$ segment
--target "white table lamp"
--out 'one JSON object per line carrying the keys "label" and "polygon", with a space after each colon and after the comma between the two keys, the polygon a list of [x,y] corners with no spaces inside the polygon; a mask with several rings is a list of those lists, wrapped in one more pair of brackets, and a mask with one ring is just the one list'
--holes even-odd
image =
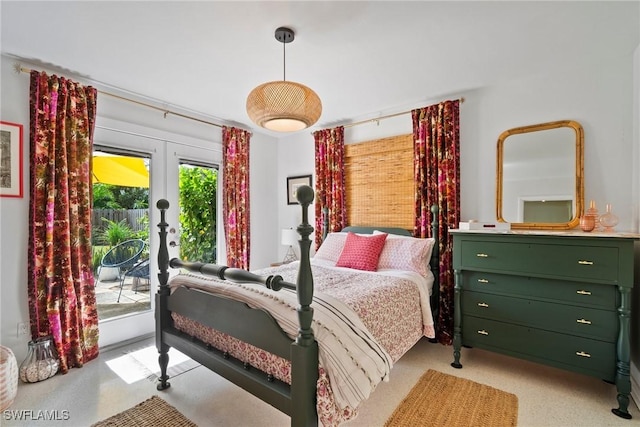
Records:
{"label": "white table lamp", "polygon": [[287,263],[298,260],[295,251],[293,250],[293,246],[298,244],[298,239],[299,237],[297,231],[293,229],[282,229],[281,236],[281,244],[288,247],[287,252],[283,260],[283,263]]}

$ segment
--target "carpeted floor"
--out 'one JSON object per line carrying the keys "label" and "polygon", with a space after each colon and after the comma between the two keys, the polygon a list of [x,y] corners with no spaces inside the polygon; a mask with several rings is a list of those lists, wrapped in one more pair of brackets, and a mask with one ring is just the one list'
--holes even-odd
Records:
{"label": "carpeted floor", "polygon": [[92,425],[92,427],[197,427],[197,425],[188,419],[175,408],[157,396],[153,396],[131,408]]}
{"label": "carpeted floor", "polygon": [[430,369],[422,376],[386,422],[385,427],[443,426],[452,427],[516,427],[518,414],[518,399],[516,395],[479,383]]}
{"label": "carpeted floor", "polygon": [[[160,369],[158,363],[158,352],[154,345],[149,345],[133,349],[124,353],[119,357],[113,358],[106,362],[107,366],[114,372],[124,381],[129,384],[145,378],[152,382],[157,382],[160,374]],[[171,379],[172,378],[189,371],[201,365],[194,361],[172,347],[169,351],[169,362],[167,373]]]}
{"label": "carpeted floor", "polygon": [[[171,388],[161,392],[143,375],[138,381],[127,383],[108,364],[111,360],[126,356],[146,346],[154,346],[153,336],[142,341],[129,343],[125,346],[101,350],[99,356],[79,369],[70,369],[68,373],[36,383],[19,383],[17,398],[9,409],[3,412],[0,424],[4,427],[42,427],[47,426],[72,427],[87,426],[130,408],[154,395],[158,395],[199,426],[236,427],[281,427],[290,425],[290,418],[273,407],[201,366],[171,378]],[[490,386],[514,394],[518,397],[518,427],[640,427],[640,413],[635,403],[631,402],[629,408],[633,420],[624,420],[611,413],[612,407],[617,407],[616,387],[597,378],[570,372],[473,348],[463,349],[462,369],[454,369],[449,365],[453,359],[452,347],[430,343],[424,338],[394,365],[389,381],[380,383],[377,388],[359,409],[359,415],[342,427],[382,427],[422,375],[430,369]],[[24,414],[36,414],[39,410],[52,414],[68,414],[68,419],[49,423],[39,420],[17,419]],[[155,370],[157,366],[157,350],[153,356]],[[170,364],[179,358],[170,356]]]}

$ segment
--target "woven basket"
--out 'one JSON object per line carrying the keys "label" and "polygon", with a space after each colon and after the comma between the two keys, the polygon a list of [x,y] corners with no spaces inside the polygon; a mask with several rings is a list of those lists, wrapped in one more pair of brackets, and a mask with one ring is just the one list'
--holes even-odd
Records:
{"label": "woven basket", "polygon": [[17,394],[18,378],[18,368],[16,359],[11,349],[0,345],[0,411],[1,411],[9,407],[13,402]]}

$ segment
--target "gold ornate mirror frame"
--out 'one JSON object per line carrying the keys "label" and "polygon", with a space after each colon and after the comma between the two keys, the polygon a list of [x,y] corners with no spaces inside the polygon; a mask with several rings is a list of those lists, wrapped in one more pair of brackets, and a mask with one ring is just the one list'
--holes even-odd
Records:
{"label": "gold ornate mirror frame", "polygon": [[[500,135],[497,144],[497,151],[496,206],[497,220],[500,222],[508,222],[503,217],[504,179],[505,155],[504,148],[508,138],[514,135],[531,133],[566,127],[575,130],[575,185],[574,200],[571,219],[566,222],[511,222],[511,229],[537,229],[566,230],[576,227],[579,223],[584,207],[584,172],[583,153],[584,139],[583,128],[578,122],[566,120],[519,127],[507,130]],[[535,135],[527,135],[527,137],[535,138]],[[544,152],[550,155],[553,153]],[[542,138],[544,134],[539,135]]]}

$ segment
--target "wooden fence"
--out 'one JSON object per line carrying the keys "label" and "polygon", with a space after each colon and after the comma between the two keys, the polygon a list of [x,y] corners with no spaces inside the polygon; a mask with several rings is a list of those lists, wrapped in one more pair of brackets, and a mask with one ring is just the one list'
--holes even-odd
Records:
{"label": "wooden fence", "polygon": [[118,222],[126,219],[126,222],[133,231],[139,231],[144,229],[148,225],[140,220],[148,215],[148,209],[131,209],[127,210],[123,209],[119,210],[113,209],[93,209],[92,222],[94,233],[98,230],[102,230],[108,224],[102,219]]}

